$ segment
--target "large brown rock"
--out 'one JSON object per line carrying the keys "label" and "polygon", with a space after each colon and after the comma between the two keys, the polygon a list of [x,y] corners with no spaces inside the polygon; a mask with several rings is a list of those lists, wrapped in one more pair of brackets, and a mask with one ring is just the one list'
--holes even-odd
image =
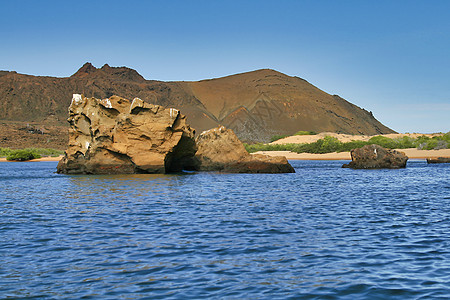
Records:
{"label": "large brown rock", "polygon": [[203,171],[221,171],[231,173],[294,173],[295,171],[284,156],[276,157],[271,157],[264,155],[252,155],[247,152],[244,146],[233,131],[222,126],[201,133],[196,140],[198,150],[195,157],[196,161],[196,169]]}
{"label": "large brown rock", "polygon": [[362,169],[375,169],[388,168],[390,169],[405,168],[408,158],[405,153],[394,150],[386,149],[378,145],[373,144],[371,145],[366,145],[360,148],[355,149],[351,150],[352,161],[348,164],[343,165],[344,168]]}
{"label": "large brown rock", "polygon": [[186,123],[186,118],[177,110],[172,108],[166,109],[160,106],[146,103],[137,97],[132,101],[116,96],[101,100],[94,98],[87,98],[78,94],[74,94],[69,110],[69,144],[64,157],[59,163],[57,169],[57,173],[80,174],[118,174],[141,173],[164,173],[183,170],[186,162],[194,156],[196,149],[194,136],[195,132]]}

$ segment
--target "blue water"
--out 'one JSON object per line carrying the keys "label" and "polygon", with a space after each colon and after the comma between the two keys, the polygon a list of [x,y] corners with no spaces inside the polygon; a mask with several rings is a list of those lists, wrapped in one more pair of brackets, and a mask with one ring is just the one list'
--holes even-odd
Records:
{"label": "blue water", "polygon": [[55,174],[56,162],[22,163],[0,163],[0,298],[128,299],[189,298],[264,299],[449,299],[450,293],[450,164],[428,165],[423,161],[409,161],[406,170],[361,170],[341,169],[342,161],[291,161],[297,173],[276,175],[266,174],[239,174],[193,173],[169,175],[73,176]]}

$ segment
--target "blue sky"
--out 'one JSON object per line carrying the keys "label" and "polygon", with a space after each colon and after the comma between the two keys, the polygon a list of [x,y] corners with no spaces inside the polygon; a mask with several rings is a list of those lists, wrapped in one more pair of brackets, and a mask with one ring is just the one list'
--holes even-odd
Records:
{"label": "blue sky", "polygon": [[330,94],[337,94],[355,104],[373,112],[376,118],[398,132],[450,132],[450,1],[263,1],[168,1],[42,1],[0,0],[0,70],[14,70],[20,73],[64,77],[70,76],[84,63],[88,61],[99,67],[106,63],[112,66],[127,66],[135,69],[147,79],[164,80],[197,80],[223,76],[263,68],[272,68],[289,75],[301,77]]}

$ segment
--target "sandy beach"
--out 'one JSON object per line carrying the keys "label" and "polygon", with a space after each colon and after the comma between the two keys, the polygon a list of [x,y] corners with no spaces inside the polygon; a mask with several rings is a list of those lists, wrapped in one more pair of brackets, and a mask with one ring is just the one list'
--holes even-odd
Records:
{"label": "sandy beach", "polygon": [[[337,152],[322,154],[300,153],[296,153],[288,151],[260,151],[253,154],[263,154],[273,156],[285,156],[289,160],[351,160],[350,152],[343,152],[335,153]],[[420,150],[414,148],[410,149],[395,149],[398,151],[403,152],[411,159],[422,159],[431,158],[446,157],[450,157],[450,149],[432,150]]]}
{"label": "sandy beach", "polygon": [[[322,154],[300,153],[296,153],[288,151],[259,151],[252,154],[263,154],[271,156],[285,156],[289,160],[351,160],[350,152],[337,152]],[[397,149],[395,150],[403,152],[411,159],[422,159],[431,158],[446,157],[450,157],[450,149],[432,150],[420,150],[413,148],[409,149]],[[30,160],[29,162],[55,161],[59,161],[63,156],[57,157],[45,157],[38,159]],[[0,158],[0,162],[7,162],[6,158]]]}
{"label": "sandy beach", "polygon": [[[58,161],[64,156],[60,155],[62,156],[54,157],[43,157],[38,159],[34,159],[27,162],[34,162],[51,161]],[[4,158],[0,158],[0,162],[7,162],[6,158],[2,157]]]}
{"label": "sandy beach", "polygon": [[[340,142],[350,142],[355,140],[358,141],[367,141],[371,138],[379,135],[368,136],[370,135],[357,135],[341,134],[330,132],[323,132],[316,135],[297,135],[291,136],[275,141],[269,144],[288,144],[311,143],[315,142],[320,139],[322,139],[326,136],[336,137]],[[426,136],[430,137],[443,135],[439,133],[430,134],[410,133],[399,133],[395,134],[385,134],[381,136],[393,139],[400,138],[407,136],[411,138],[415,139],[421,136]]]}
{"label": "sandy beach", "polygon": [[[359,141],[367,141],[374,136],[362,135],[357,135],[341,134],[330,132],[323,132],[316,135],[304,135],[290,136],[271,143],[269,144],[291,144],[312,143],[327,136],[335,137],[342,142],[348,142],[356,140]],[[284,156],[288,159],[295,160],[351,160],[350,152],[343,152],[335,153],[337,152],[322,154],[300,153],[296,153],[288,151],[259,151],[254,154],[264,154],[272,156]],[[397,149],[395,150],[403,152],[411,159],[420,159],[444,157],[450,157],[450,149],[432,150],[419,150],[415,148],[409,149]],[[414,139],[424,135],[430,137],[443,135],[440,133],[431,134],[411,133],[399,133],[397,134],[386,134],[382,136],[393,139],[400,138],[407,136]]]}

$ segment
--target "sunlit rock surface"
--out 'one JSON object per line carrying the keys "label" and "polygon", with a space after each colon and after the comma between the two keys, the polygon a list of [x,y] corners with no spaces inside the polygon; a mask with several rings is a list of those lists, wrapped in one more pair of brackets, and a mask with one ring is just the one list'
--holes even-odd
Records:
{"label": "sunlit rock surface", "polygon": [[147,104],[137,97],[132,101],[116,96],[104,99],[88,98],[78,94],[74,94],[69,110],[69,143],[65,155],[58,165],[57,172],[71,174],[116,174],[139,173],[164,173],[180,171],[185,167],[185,162],[194,156],[196,149],[194,137],[194,130],[187,125],[185,116],[173,108],[165,109],[158,105]]}
{"label": "sunlit rock surface", "polygon": [[242,143],[231,129],[221,126],[201,133],[196,140],[198,149],[195,158],[197,162],[197,169],[204,171],[220,171],[232,173],[294,173],[295,171],[284,156],[276,157],[271,157],[264,155],[252,155],[248,153]]}

